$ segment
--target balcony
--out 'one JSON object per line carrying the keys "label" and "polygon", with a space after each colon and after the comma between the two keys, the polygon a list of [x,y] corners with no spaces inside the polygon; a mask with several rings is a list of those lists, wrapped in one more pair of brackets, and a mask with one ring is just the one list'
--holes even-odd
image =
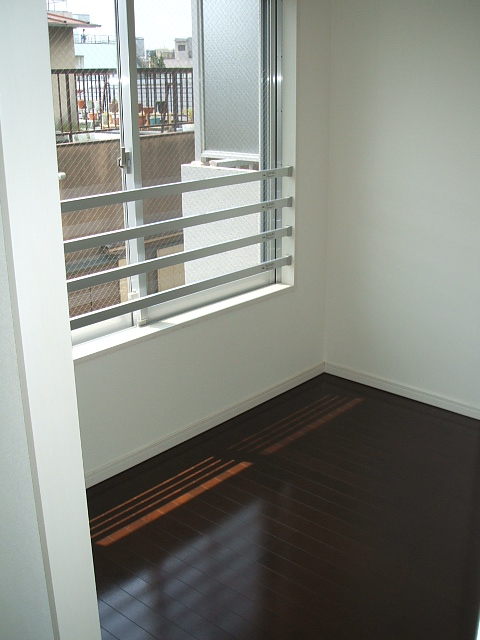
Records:
{"label": "balcony", "polygon": [[[56,69],[51,71],[53,90],[58,166],[59,172],[66,177],[60,183],[61,200],[122,189],[121,173],[117,161],[119,154],[120,120],[118,75],[115,69]],[[138,124],[141,132],[140,149],[144,160],[142,173],[145,186],[181,180],[181,166],[194,160],[192,69],[137,69]],[[93,210],[63,216],[64,239],[120,228],[125,224],[123,207],[100,207]],[[66,269],[69,277],[100,271],[106,268],[125,264],[126,248],[124,244],[101,248],[97,251],[66,254]],[[126,280],[69,294],[70,314],[76,315],[124,301],[128,294]],[[147,201],[143,208],[144,221],[149,223],[182,215],[181,195],[159,200]],[[149,259],[183,250],[183,234],[175,233],[149,239],[145,244],[145,256]],[[152,293],[185,283],[183,266],[152,273],[147,276],[147,292]]]}
{"label": "balcony", "polygon": [[[120,122],[118,77],[116,69],[55,69],[51,71],[54,102],[55,122],[57,143],[80,142],[103,137],[97,134],[118,132]],[[138,68],[137,72],[138,122],[141,132],[164,133],[192,129],[194,116],[193,95],[193,73],[191,69],[148,69]]]}

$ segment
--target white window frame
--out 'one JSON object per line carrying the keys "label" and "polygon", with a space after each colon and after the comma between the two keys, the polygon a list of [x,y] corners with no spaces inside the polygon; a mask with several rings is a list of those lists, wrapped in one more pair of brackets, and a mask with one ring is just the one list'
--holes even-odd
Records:
{"label": "white window frame", "polygon": [[[221,276],[214,287],[205,288],[202,283],[177,288],[184,294],[180,297],[176,293],[162,292],[147,296],[145,272],[128,276],[129,288],[129,301],[108,309],[84,315],[97,317],[93,324],[82,316],[71,319],[73,343],[79,343],[132,326],[140,326],[275,283],[281,283],[281,267],[292,264],[292,256],[282,256],[281,236],[292,235],[291,226],[282,230],[282,206],[291,206],[291,199],[281,197],[281,175],[292,176],[292,168],[277,169],[273,174],[268,168],[281,166],[281,41],[282,25],[281,12],[282,0],[262,0],[262,64],[267,82],[266,98],[261,107],[262,119],[275,124],[268,127],[261,151],[261,170],[257,172],[262,181],[262,202],[258,209],[273,228],[278,229],[277,239],[267,238],[263,241],[264,252],[258,272],[241,279],[223,282]],[[137,228],[143,224],[143,199],[173,189],[177,194],[188,190],[188,182],[142,188],[139,127],[138,122],[136,55],[134,13],[134,0],[114,0],[116,9],[121,121],[121,147],[123,183],[124,191],[65,201],[61,203],[62,213],[123,202],[125,210],[125,229]],[[135,237],[127,242],[128,267],[145,261],[144,237]],[[200,132],[196,132],[196,144],[202,142],[203,102],[201,94],[196,96],[196,127],[198,120]],[[194,24],[202,15],[193,16]],[[145,306],[145,299],[151,300],[152,304]],[[126,310],[118,316],[118,307]],[[201,82],[195,84],[202,91]],[[127,76],[130,82],[121,82]],[[197,4],[201,11],[201,0]],[[201,79],[201,70],[197,70]]]}

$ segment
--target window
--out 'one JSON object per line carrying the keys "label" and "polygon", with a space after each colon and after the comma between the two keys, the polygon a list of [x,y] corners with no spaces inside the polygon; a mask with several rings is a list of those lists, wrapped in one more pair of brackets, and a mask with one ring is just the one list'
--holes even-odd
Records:
{"label": "window", "polygon": [[[94,16],[72,17],[69,40],[63,25],[61,36],[55,33],[54,12],[49,12],[53,88],[62,210],[71,323],[75,340],[153,321],[224,298],[281,281],[282,268],[293,260],[282,251],[282,238],[292,234],[291,228],[282,226],[282,208],[291,206],[291,200],[281,192],[282,177],[291,175],[291,167],[280,167],[280,159],[279,29],[281,0],[176,0],[174,16],[167,11],[171,0],[157,2],[166,13],[151,16],[151,3],[145,0],[119,0],[111,6],[111,25],[115,25],[115,34],[98,32],[109,27],[97,24]],[[186,38],[191,56],[176,60],[167,53],[177,37]],[[169,15],[173,25],[161,36],[171,38],[170,43],[158,40],[159,27],[167,22]],[[179,51],[186,50],[186,44],[176,44]],[[149,64],[155,51],[155,65]]]}

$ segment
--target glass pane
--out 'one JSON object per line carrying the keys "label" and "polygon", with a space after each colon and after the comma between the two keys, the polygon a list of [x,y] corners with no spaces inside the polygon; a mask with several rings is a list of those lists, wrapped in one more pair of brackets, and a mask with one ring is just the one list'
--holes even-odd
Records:
{"label": "glass pane", "polygon": [[[71,279],[115,268],[126,264],[126,252],[125,243],[112,243],[97,248],[69,253],[66,262],[67,279]],[[120,303],[128,300],[128,281],[123,279],[75,291],[69,293],[70,316],[76,316]],[[87,218],[92,210],[73,214],[68,214],[76,217],[81,215]]]}
{"label": "glass pane", "polygon": [[[257,203],[260,199],[260,187],[258,181],[243,185],[236,185],[183,194],[183,215],[187,216]],[[185,229],[184,234],[185,250],[196,249],[260,233],[262,229],[261,215],[258,213]],[[188,284],[257,265],[261,260],[261,245],[251,246],[185,263],[185,279]],[[184,167],[183,176],[185,180],[208,178],[241,173],[243,170],[196,166]]]}
{"label": "glass pane", "polygon": [[[122,190],[122,174],[117,162],[120,144],[117,63],[114,2],[91,2],[87,0],[70,0],[66,2],[47,2],[52,82],[57,150],[58,171],[64,175],[59,183],[61,200],[114,191]],[[124,211],[122,206],[110,206],[63,215],[64,240],[124,228]],[[126,252],[125,245],[112,245],[66,255],[67,279],[93,273],[125,264]],[[69,294],[70,314],[74,316],[118,303],[128,297],[126,281],[111,283]]]}
{"label": "glass pane", "polygon": [[205,149],[240,154],[252,154],[258,158],[259,154],[260,103],[261,29],[260,5],[258,0],[204,0],[202,4],[203,10],[203,39],[204,45],[203,62],[205,105]]}
{"label": "glass pane", "polygon": [[[265,127],[261,120],[261,6],[259,0],[202,0],[201,5],[197,0],[195,15],[199,16],[193,36],[193,48],[197,72],[201,74],[202,82],[197,91],[203,98],[203,118],[195,132],[201,137],[196,146],[196,162],[182,167],[182,180],[203,179],[250,172],[260,167],[260,132]],[[260,182],[184,194],[183,199],[183,215],[187,216],[210,211],[239,207],[261,201],[263,195]],[[220,222],[186,229],[184,235],[185,251],[258,234],[265,228],[263,214],[254,214]],[[209,278],[257,265],[262,261],[264,248],[261,244],[247,247],[194,261],[185,265],[185,278],[187,283]]]}
{"label": "glass pane", "polygon": [[119,134],[117,59],[117,48],[115,34],[114,3],[106,1],[101,3],[84,0],[69,0],[69,2],[47,1],[47,8],[56,135],[58,144],[116,140],[118,145]]}
{"label": "glass pane", "polygon": [[[181,181],[181,167],[194,161],[195,157],[194,122],[191,0],[135,0],[135,39],[144,43],[144,55],[137,63],[137,84],[139,109],[140,147],[143,187]],[[147,223],[182,217],[182,196],[163,197],[143,201],[143,220]],[[176,232],[147,237],[145,241],[146,260],[184,251],[183,232]],[[181,264],[147,273],[147,294],[174,288],[185,283],[184,266]]]}
{"label": "glass pane", "polygon": [[[82,0],[47,2],[58,162],[61,200],[145,186],[248,173],[269,164],[263,140],[273,123],[267,122],[269,78],[264,69],[266,57],[262,47],[262,0],[135,0],[134,25],[124,25],[125,0],[118,0],[121,42],[115,42],[115,3]],[[123,228],[126,224],[146,224],[242,206],[274,197],[258,182],[135,202],[125,206],[109,206],[63,215],[64,238],[69,239]],[[259,213],[147,237],[125,244],[103,246],[66,256],[68,278],[76,278],[125,264],[130,260],[156,260],[162,257],[248,237],[269,229],[274,216]],[[151,294],[257,265],[274,253],[263,243],[168,267],[153,267],[146,275],[70,293],[72,316],[127,301],[130,287],[139,295]],[[122,68],[136,67],[137,80],[131,95],[116,72],[118,47],[122,52]],[[118,165],[121,140],[134,164],[123,174]],[[125,57],[125,44],[135,28],[135,50]],[[272,272],[264,274],[265,285],[271,280]]]}
{"label": "glass pane", "polygon": [[[145,44],[145,58],[138,69],[139,124],[143,186],[179,181],[203,179],[257,170],[260,162],[260,110],[261,24],[259,0],[234,1],[202,0],[203,22],[198,22],[197,15],[201,15],[200,6],[190,0],[135,0],[135,25],[137,42],[142,37]],[[249,204],[263,199],[260,183],[194,192],[170,198],[145,200],[143,204],[144,222],[189,216]],[[145,254],[152,257],[200,248],[260,233],[264,226],[264,216],[259,214],[186,229],[183,233],[146,239]],[[264,248],[260,244],[150,273],[148,277],[148,293],[200,281],[261,263]],[[203,110],[198,111],[193,102],[194,97],[202,102]]]}

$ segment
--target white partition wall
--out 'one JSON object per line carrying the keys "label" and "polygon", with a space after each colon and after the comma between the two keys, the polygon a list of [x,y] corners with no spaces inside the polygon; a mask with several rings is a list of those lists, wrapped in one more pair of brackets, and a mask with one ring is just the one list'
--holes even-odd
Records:
{"label": "white partition wall", "polygon": [[[48,36],[45,3],[35,0],[1,3],[2,37],[0,41],[0,343],[2,362],[0,373],[0,493],[1,514],[0,523],[0,635],[3,640],[95,640],[100,637],[79,434],[65,284],[55,150],[54,121],[49,70]],[[33,135],[27,126],[32,114],[32,95],[37,121],[42,123]]]}
{"label": "white partition wall", "polygon": [[[4,640],[18,638],[37,637],[42,639],[53,638],[53,631],[41,545],[41,533],[39,529],[27,438],[27,428],[22,399],[18,358],[19,354],[15,338],[11,299],[11,281],[7,269],[5,242],[2,216],[0,227],[0,350],[2,356],[2,366],[0,376],[0,450],[2,454],[2,463],[0,467],[0,503],[2,507],[2,516],[0,520],[0,537],[2,548],[9,550],[0,554],[0,629]],[[24,615],[25,610],[35,612],[34,618]],[[26,589],[27,583],[31,588]]]}

